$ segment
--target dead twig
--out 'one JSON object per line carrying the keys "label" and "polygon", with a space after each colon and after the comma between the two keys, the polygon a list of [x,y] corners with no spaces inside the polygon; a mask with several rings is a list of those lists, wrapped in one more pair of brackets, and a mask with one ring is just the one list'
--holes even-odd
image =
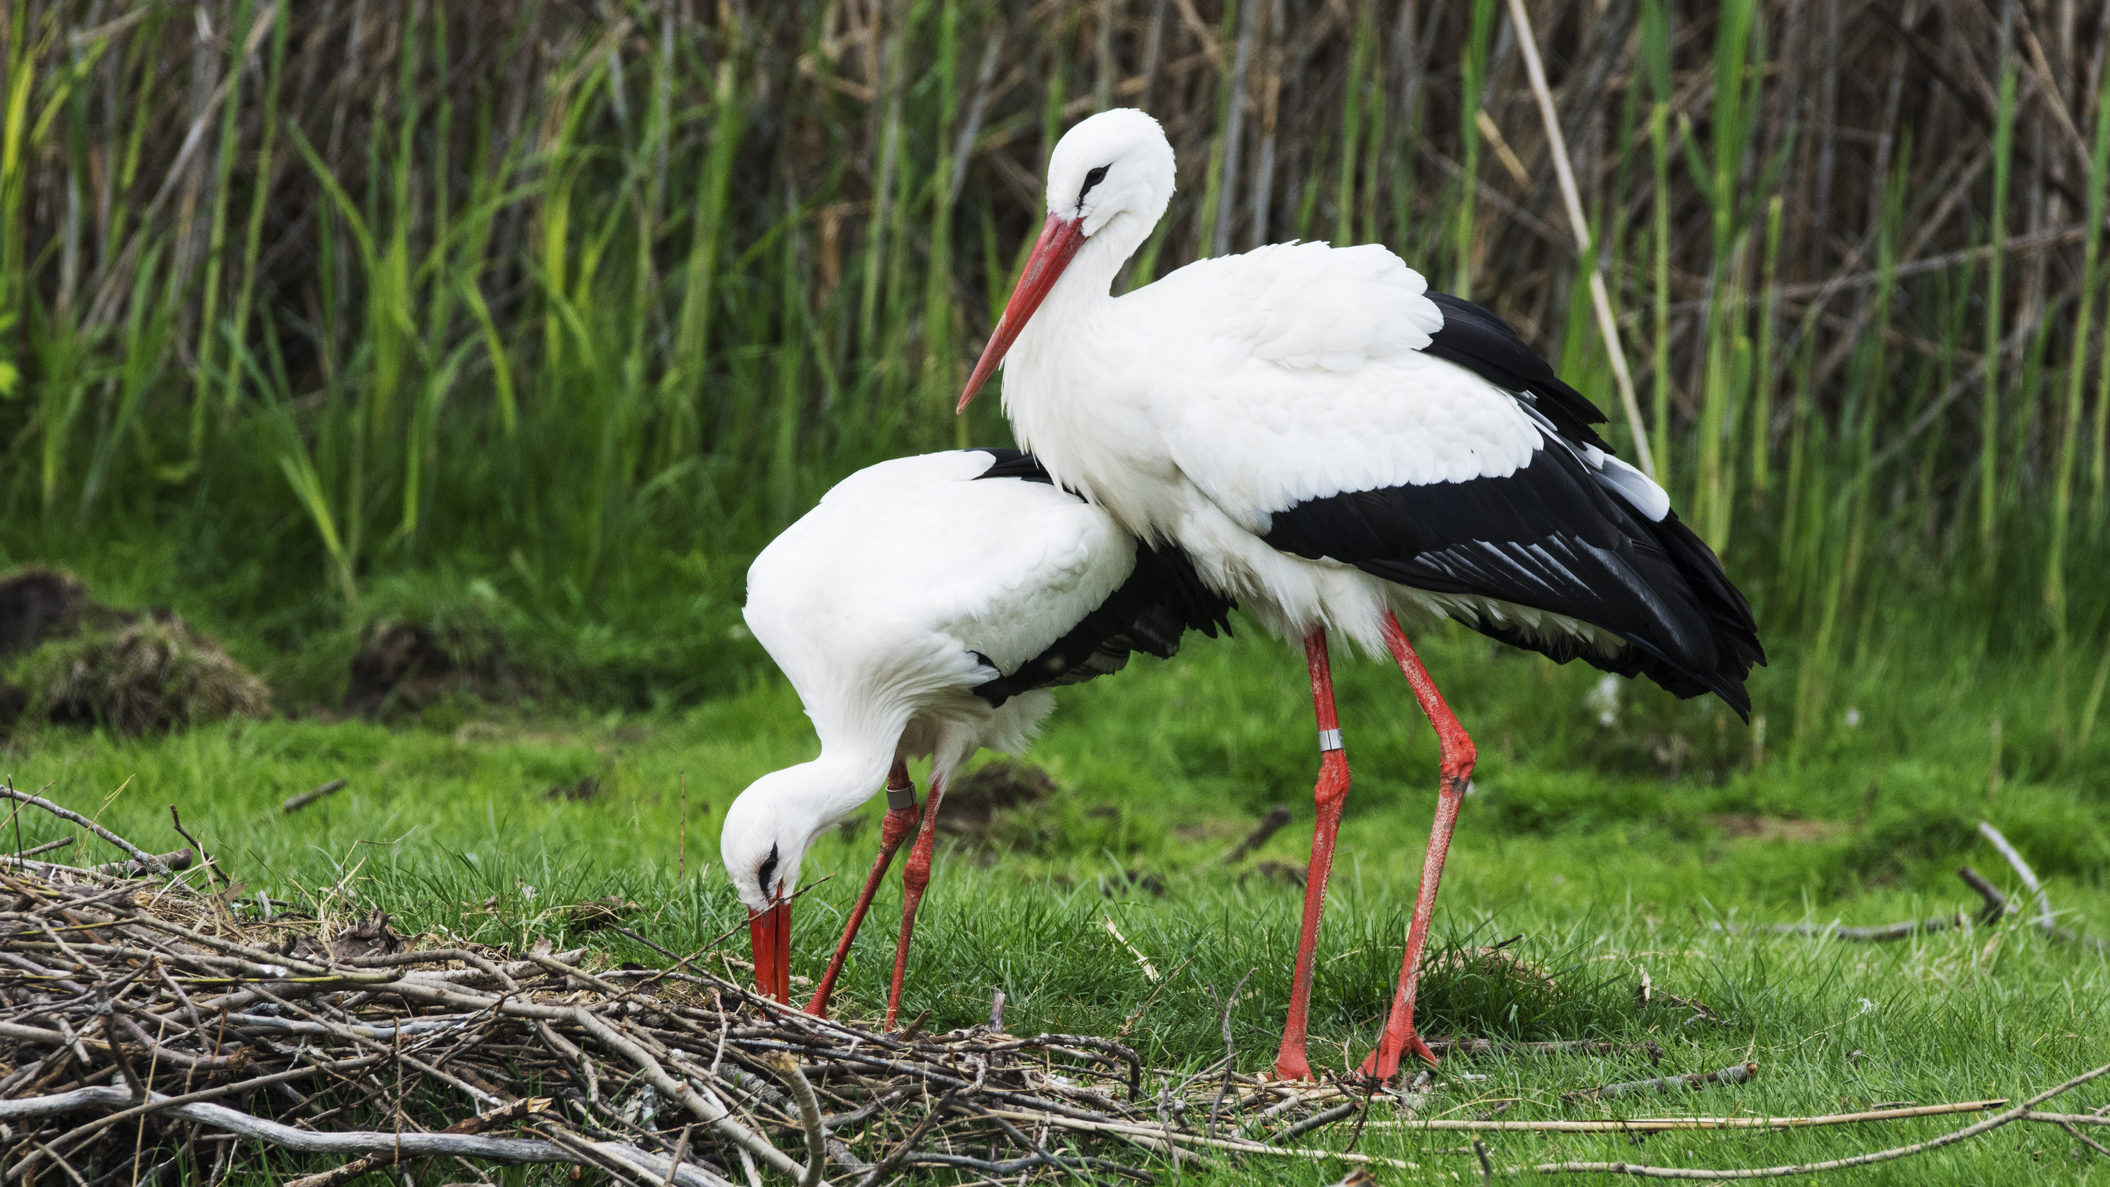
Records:
{"label": "dead twig", "polygon": [[1576,1173],[1618,1174],[1647,1178],[1718,1181],[1796,1176],[1867,1166],[1925,1153],[1973,1138],[2018,1120],[2032,1119],[2033,1107],[2110,1073],[2109,1063],[2080,1074],[2031,1098],[2022,1104],[1994,1116],[1931,1139],[1859,1155],[1816,1162],[1730,1169],[1679,1168],[1620,1162],[1595,1162],[1575,1161],[1543,1163],[1510,1169],[1507,1173],[1529,1172],[1547,1174]]}
{"label": "dead twig", "polygon": [[1287,805],[1278,804],[1270,808],[1257,824],[1239,841],[1218,858],[1219,864],[1230,865],[1236,863],[1261,846],[1277,832],[1291,822],[1292,812]]}
{"label": "dead twig", "polygon": [[81,826],[128,855],[147,869],[156,873],[167,873],[167,868],[153,855],[149,854],[93,821],[40,796],[20,791],[9,785],[0,782],[0,796],[39,808],[55,816]]}
{"label": "dead twig", "polygon": [[343,789],[348,786],[348,780],[344,778],[336,778],[307,791],[287,798],[282,803],[282,813],[291,814]]}

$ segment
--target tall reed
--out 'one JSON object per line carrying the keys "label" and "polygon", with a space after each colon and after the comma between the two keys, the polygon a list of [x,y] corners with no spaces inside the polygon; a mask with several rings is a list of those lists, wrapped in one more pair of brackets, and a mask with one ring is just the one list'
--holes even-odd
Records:
{"label": "tall reed", "polygon": [[[1139,283],[1210,250],[1310,234],[1388,242],[1440,283],[1490,304],[1608,405],[1608,373],[1551,184],[1552,166],[1502,5],[1126,0],[1029,15],[991,0],[765,5],[668,0],[479,0],[394,7],[326,0],[207,0],[181,9],[86,0],[16,0],[0,27],[0,550],[14,556],[114,539],[176,540],[196,571],[239,572],[301,622],[361,613],[376,584],[424,571],[468,574],[549,615],[588,617],[612,600],[689,587],[727,622],[744,555],[848,468],[892,454],[1002,436],[989,407],[955,421],[948,406],[1038,223],[1039,173],[1054,136],[1096,105],[1147,101],[1179,150],[1181,197],[1129,273]],[[1932,622],[1967,655],[2049,652],[2061,739],[2093,738],[2110,661],[2110,587],[2076,578],[2110,563],[2110,371],[2101,362],[2108,85],[2098,52],[2110,13],[2039,26],[2032,5],[1877,7],[1546,0],[1533,20],[1635,359],[1651,445],[1683,511],[1729,558],[1794,680],[1778,706],[1815,734],[1856,666]]]}

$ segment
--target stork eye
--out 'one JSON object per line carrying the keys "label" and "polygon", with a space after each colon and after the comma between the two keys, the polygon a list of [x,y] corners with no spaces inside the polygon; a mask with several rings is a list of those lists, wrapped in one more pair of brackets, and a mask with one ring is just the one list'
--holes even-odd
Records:
{"label": "stork eye", "polygon": [[1091,189],[1105,179],[1109,166],[1103,165],[1091,169],[1086,175],[1085,181],[1079,195],[1078,202],[1080,206]]}
{"label": "stork eye", "polygon": [[761,863],[758,870],[758,879],[761,890],[766,894],[770,893],[771,886],[779,861],[779,854],[777,846],[773,844],[770,852]]}

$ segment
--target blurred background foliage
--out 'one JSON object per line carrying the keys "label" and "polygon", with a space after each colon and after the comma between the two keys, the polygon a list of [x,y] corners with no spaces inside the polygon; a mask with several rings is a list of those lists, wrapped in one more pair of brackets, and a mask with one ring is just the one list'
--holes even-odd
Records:
{"label": "blurred background foliage", "polygon": [[1196,257],[1293,237],[1385,242],[1439,286],[1493,306],[1614,416],[1612,439],[1636,452],[1586,294],[1590,269],[1606,278],[1660,475],[1754,600],[1775,664],[1755,685],[1775,739],[1818,741],[1891,687],[2026,667],[2032,700],[2006,734],[2045,764],[2100,756],[2110,600],[2110,371],[2102,363],[2108,10],[2075,1],[1529,0],[1595,246],[1579,259],[1506,6],[1421,0],[884,0],[771,4],[674,0],[12,0],[0,30],[0,563],[61,562],[132,602],[166,602],[219,631],[294,700],[335,698],[360,629],[383,618],[499,633],[545,689],[607,705],[682,702],[742,685],[761,658],[736,627],[744,564],[759,545],[849,469],[899,453],[1008,439],[994,400],[956,420],[950,407],[1039,222],[1038,175],[1056,136],[1089,111],[1136,104],[1163,120],[1180,156],[1180,197],[1129,273],[1138,284]]}

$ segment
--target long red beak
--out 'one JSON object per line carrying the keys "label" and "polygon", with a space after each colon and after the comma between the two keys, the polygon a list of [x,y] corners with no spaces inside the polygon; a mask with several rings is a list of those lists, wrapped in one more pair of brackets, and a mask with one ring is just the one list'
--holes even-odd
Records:
{"label": "long red beak", "polygon": [[1024,271],[989,342],[969,379],[955,412],[963,411],[996,369],[1026,323],[1084,243],[1081,219],[1066,219],[1051,212],[1028,260]]}
{"label": "long red beak", "polygon": [[760,992],[782,1003],[789,1003],[790,977],[789,966],[790,916],[791,902],[782,899],[764,911],[750,912],[750,923],[753,963]]}

